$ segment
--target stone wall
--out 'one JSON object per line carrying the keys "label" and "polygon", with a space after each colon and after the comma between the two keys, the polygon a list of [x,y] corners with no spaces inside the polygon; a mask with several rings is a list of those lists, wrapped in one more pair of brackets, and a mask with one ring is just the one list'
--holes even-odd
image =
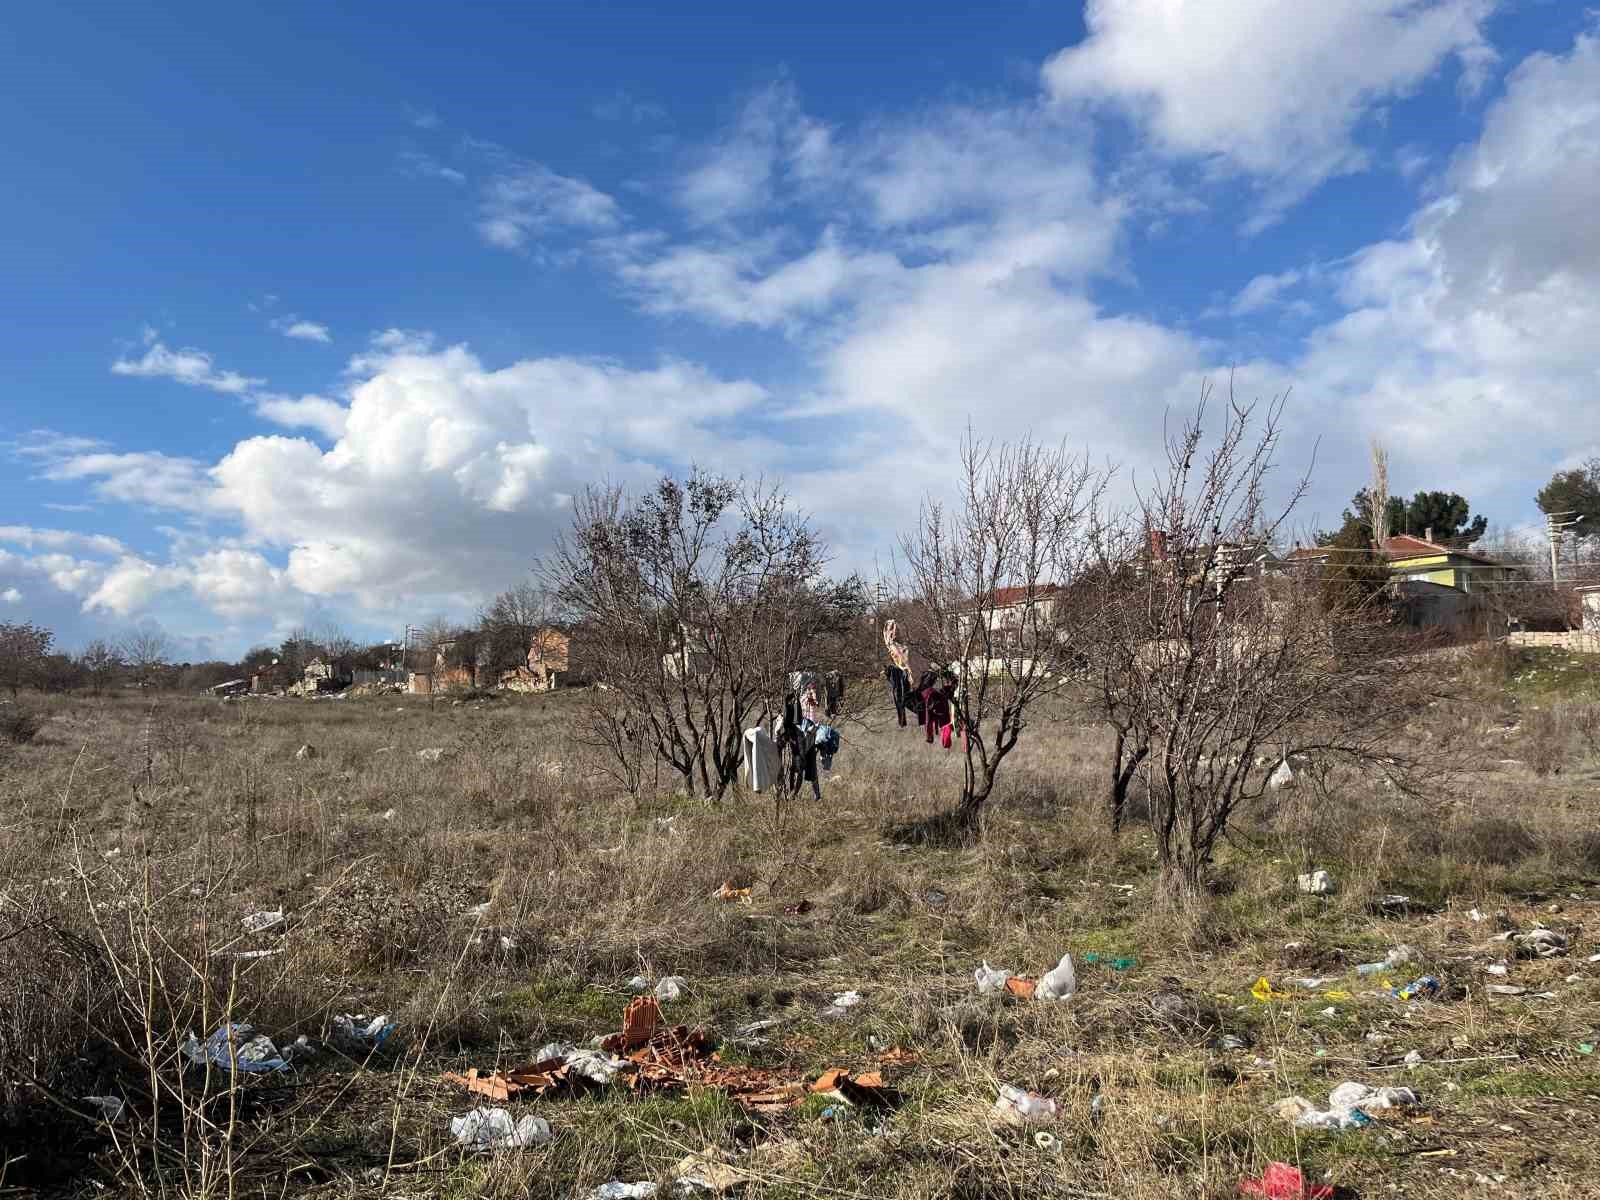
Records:
{"label": "stone wall", "polygon": [[1559,648],[1575,652],[1600,654],[1600,632],[1514,632],[1507,636],[1508,643],[1513,646],[1541,648]]}

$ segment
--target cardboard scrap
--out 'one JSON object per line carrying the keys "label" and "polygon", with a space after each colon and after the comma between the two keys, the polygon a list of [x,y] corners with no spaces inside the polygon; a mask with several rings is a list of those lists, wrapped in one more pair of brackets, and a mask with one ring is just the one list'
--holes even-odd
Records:
{"label": "cardboard scrap", "polygon": [[748,905],[752,903],[752,891],[751,887],[738,888],[734,887],[731,881],[725,881],[715,894],[715,898],[725,902],[741,903]]}
{"label": "cardboard scrap", "polygon": [[832,1095],[852,1106],[884,1109],[897,1106],[903,1097],[898,1092],[885,1086],[879,1072],[869,1072],[857,1074],[841,1068],[831,1068],[822,1074],[810,1089],[813,1094]]}
{"label": "cardboard scrap", "polygon": [[[656,998],[644,995],[631,1001],[623,1014],[623,1030],[600,1041],[600,1049],[624,1059],[615,1076],[634,1091],[669,1090],[692,1086],[720,1089],[746,1109],[759,1112],[779,1112],[800,1105],[809,1091],[803,1081],[765,1069],[721,1062],[704,1030],[665,1025]],[[501,1103],[528,1093],[542,1096],[566,1090],[601,1086],[559,1057],[486,1074],[474,1069],[463,1074],[445,1073],[444,1080]],[[809,1089],[810,1093],[837,1095],[845,1104],[886,1109],[900,1103],[900,1093],[885,1086],[880,1072],[854,1073],[840,1067],[825,1072]],[[915,1056],[896,1046],[882,1056],[882,1062],[891,1065],[915,1061]]]}
{"label": "cardboard scrap", "polygon": [[564,1059],[559,1058],[510,1068],[484,1075],[475,1067],[463,1075],[452,1072],[444,1072],[443,1079],[474,1093],[502,1103],[528,1092],[543,1096],[558,1090],[580,1087],[591,1082],[586,1076],[572,1071]]}
{"label": "cardboard scrap", "polygon": [[1038,982],[1026,978],[1012,976],[1007,979],[1005,989],[1008,994],[1023,1000],[1032,1000]]}

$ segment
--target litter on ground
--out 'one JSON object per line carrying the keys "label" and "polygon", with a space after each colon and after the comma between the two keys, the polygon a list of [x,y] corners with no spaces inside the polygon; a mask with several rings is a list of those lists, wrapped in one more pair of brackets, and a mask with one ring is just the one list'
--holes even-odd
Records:
{"label": "litter on ground", "polygon": [[1064,1001],[1069,999],[1076,993],[1076,980],[1075,971],[1070,953],[1064,953],[1056,966],[1039,980],[1033,992],[1033,999],[1044,1001]]}
{"label": "litter on ground", "polygon": [[531,1113],[514,1122],[508,1110],[500,1108],[473,1110],[461,1117],[451,1119],[450,1130],[460,1146],[476,1150],[495,1150],[528,1148],[548,1143],[554,1137],[549,1123]]}
{"label": "litter on ground", "polygon": [[1336,883],[1328,871],[1320,869],[1309,873],[1301,874],[1297,877],[1298,888],[1301,893],[1313,895],[1325,896],[1334,894],[1336,890]]}
{"label": "litter on ground", "polygon": [[249,933],[260,932],[283,923],[285,916],[283,909],[264,911],[248,914],[241,922],[242,927]]}
{"label": "litter on ground", "polygon": [[1329,1185],[1308,1185],[1300,1169],[1286,1163],[1272,1162],[1259,1177],[1240,1180],[1238,1191],[1242,1196],[1258,1197],[1262,1200],[1332,1200],[1336,1191]]}
{"label": "litter on ground", "polygon": [[1059,1102],[1052,1098],[1047,1097],[1006,1084],[1002,1084],[992,1111],[994,1118],[999,1122],[1016,1128],[1052,1123],[1059,1117],[1061,1109]]}
{"label": "litter on ground", "polygon": [[269,1037],[255,1034],[252,1026],[240,1023],[224,1025],[208,1037],[202,1046],[192,1032],[180,1049],[196,1065],[204,1066],[208,1063],[226,1070],[257,1074],[287,1071],[290,1065]]}

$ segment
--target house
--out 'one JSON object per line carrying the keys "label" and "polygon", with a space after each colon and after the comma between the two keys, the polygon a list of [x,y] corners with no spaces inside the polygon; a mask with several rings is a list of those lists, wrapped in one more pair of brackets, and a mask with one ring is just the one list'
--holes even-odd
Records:
{"label": "house", "polygon": [[1053,622],[1056,606],[1064,594],[1058,584],[1048,583],[1028,586],[1002,587],[955,610],[953,617],[955,637],[963,641],[973,633],[978,622],[984,622],[989,634],[989,641],[1002,643],[1020,641],[1026,623],[1031,621],[1038,627],[1047,627]]}
{"label": "house", "polygon": [[[434,660],[431,671],[413,674],[411,690],[413,694],[429,694],[434,691],[469,690],[478,685],[478,666],[487,649],[477,650],[469,639],[461,638],[436,643],[433,648]],[[430,677],[427,691],[419,691],[415,683],[417,674],[424,674]]]}
{"label": "house", "polygon": [[1449,547],[1433,542],[1431,528],[1423,538],[1405,534],[1392,536],[1385,541],[1384,550],[1392,577],[1402,580],[1426,582],[1454,588],[1469,595],[1493,591],[1495,586],[1516,578],[1515,568],[1463,549]]}
{"label": "house", "polygon": [[[1391,578],[1397,581],[1424,582],[1455,589],[1469,595],[1493,591],[1495,586],[1516,579],[1516,568],[1461,548],[1449,547],[1431,540],[1431,529],[1425,537],[1403,534],[1391,536],[1384,543],[1383,551]],[[1337,551],[1330,546],[1298,547],[1286,557],[1292,565],[1326,565]]]}
{"label": "house", "polygon": [[595,681],[598,668],[597,658],[591,640],[579,631],[565,630],[550,626],[536,630],[524,664],[501,674],[498,685],[504,689],[525,692],[554,690],[561,687],[581,686]]}
{"label": "house", "polygon": [[236,679],[217,684],[207,689],[210,694],[222,697],[234,696],[248,692],[253,688],[250,680],[242,679]]}
{"label": "house", "polygon": [[283,671],[280,664],[276,661],[271,664],[260,668],[250,676],[249,693],[256,695],[268,694],[281,690],[282,686]]}
{"label": "house", "polygon": [[681,623],[676,646],[663,656],[663,667],[667,675],[674,679],[682,679],[703,674],[710,670],[714,660],[713,651],[715,636],[715,630],[699,631]]}

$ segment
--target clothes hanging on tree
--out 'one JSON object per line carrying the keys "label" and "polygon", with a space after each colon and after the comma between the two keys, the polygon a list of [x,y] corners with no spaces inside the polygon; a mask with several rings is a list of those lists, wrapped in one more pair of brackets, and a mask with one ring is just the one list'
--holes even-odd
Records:
{"label": "clothes hanging on tree", "polygon": [[781,756],[777,745],[768,730],[756,726],[744,732],[743,752],[746,783],[754,793],[759,793],[777,784],[781,773]]}
{"label": "clothes hanging on tree", "polygon": [[922,690],[926,741],[931,745],[938,730],[952,723],[952,711],[951,700],[953,688],[946,684],[939,684],[936,679]]}
{"label": "clothes hanging on tree", "polygon": [[885,676],[891,701],[895,709],[898,725],[903,728],[907,726],[906,711],[910,696],[910,687],[906,672],[898,666],[887,666],[885,670]]}

